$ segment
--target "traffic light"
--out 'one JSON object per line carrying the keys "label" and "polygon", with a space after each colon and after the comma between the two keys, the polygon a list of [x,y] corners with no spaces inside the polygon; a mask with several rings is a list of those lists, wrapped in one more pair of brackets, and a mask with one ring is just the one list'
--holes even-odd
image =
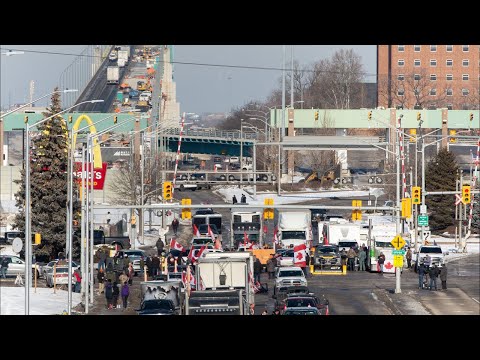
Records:
{"label": "traffic light", "polygon": [[[191,219],[191,208],[182,208],[182,213],[181,215],[182,219]],[[191,205],[191,199],[189,198],[184,198],[181,200],[181,204],[184,205]]]}
{"label": "traffic light", "polygon": [[319,112],[317,111],[315,111],[314,116],[315,121],[318,121],[319,117]]}
{"label": "traffic light", "polygon": [[411,136],[410,138],[410,142],[416,142],[416,129],[410,129],[409,132]]}
{"label": "traffic light", "polygon": [[455,136],[456,134],[456,130],[449,130],[449,136],[450,134],[449,142],[451,143],[455,143],[457,140]]}
{"label": "traffic light", "polygon": [[368,114],[368,120],[371,120],[372,118],[372,111],[369,111]]}
{"label": "traffic light", "polygon": [[[353,209],[352,212],[352,220],[362,220],[362,210],[360,209]],[[361,207],[362,205],[362,200],[352,200],[352,207]]]}
{"label": "traffic light", "polygon": [[117,116],[114,116],[114,124],[117,124],[118,118]]}
{"label": "traffic light", "polygon": [[172,198],[172,182],[168,181],[165,181],[163,184],[163,199],[166,200],[171,200]]}
{"label": "traffic light", "polygon": [[470,204],[471,202],[471,196],[470,198],[471,191],[471,186],[469,185],[463,185],[462,188],[462,200],[463,204]]}
{"label": "traffic light", "polygon": [[414,205],[422,203],[421,202],[421,187],[412,187],[412,200]]}
{"label": "traffic light", "polygon": [[421,119],[421,113],[419,112],[417,112],[417,121],[420,121]]}
{"label": "traffic light", "polygon": [[[264,211],[264,219],[268,220],[269,219],[274,219],[274,209],[272,208],[265,208]],[[273,205],[274,203],[274,202],[273,198],[267,198],[265,199],[264,200],[264,205]]]}
{"label": "traffic light", "polygon": [[28,116],[24,116],[24,123],[28,123]]}
{"label": "traffic light", "polygon": [[470,113],[470,121],[473,121],[474,115],[473,113]]}
{"label": "traffic light", "polygon": [[401,216],[404,218],[410,218],[412,214],[411,213],[411,198],[402,198],[401,207]]}
{"label": "traffic light", "polygon": [[37,245],[41,244],[41,234],[39,233],[35,233],[35,245]]}
{"label": "traffic light", "polygon": [[73,116],[69,115],[71,116],[68,116],[68,122],[71,123],[73,122]]}

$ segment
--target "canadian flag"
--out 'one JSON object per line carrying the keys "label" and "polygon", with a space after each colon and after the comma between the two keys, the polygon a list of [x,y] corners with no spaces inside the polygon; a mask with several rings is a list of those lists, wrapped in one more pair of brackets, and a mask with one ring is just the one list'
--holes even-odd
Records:
{"label": "canadian flag", "polygon": [[220,240],[217,238],[215,241],[215,247],[214,245],[215,249],[217,249],[222,250],[222,246]]}
{"label": "canadian flag", "polygon": [[195,224],[193,224],[193,232],[195,237],[199,237],[201,236],[199,230]]}
{"label": "canadian flag", "polygon": [[212,238],[213,241],[215,241],[215,235],[211,229],[210,225],[207,226],[208,231],[208,235]]}
{"label": "canadian flag", "polygon": [[275,228],[274,233],[274,243],[278,245],[278,243],[279,243],[277,234],[278,230],[279,229]]}
{"label": "canadian flag", "polygon": [[178,250],[182,252],[185,251],[184,247],[178,242],[175,239],[171,238],[170,245],[170,249],[174,249]]}
{"label": "canadian flag", "polygon": [[244,233],[244,245],[245,249],[247,249],[251,247],[252,247],[253,244],[249,241],[248,235],[245,231]]}
{"label": "canadian flag", "polygon": [[[196,287],[196,282],[195,278],[191,273],[190,276],[190,286],[194,288]],[[184,285],[185,288],[187,284],[187,275],[186,271],[183,271],[182,274],[182,281]]]}
{"label": "canadian flag", "polygon": [[294,247],[294,265],[300,267],[306,267],[306,246],[305,244],[301,244]]}
{"label": "canadian flag", "polygon": [[206,248],[206,246],[204,245],[199,249],[194,249],[193,246],[190,250],[188,257],[189,260],[190,258],[190,260],[193,265],[202,254]]}

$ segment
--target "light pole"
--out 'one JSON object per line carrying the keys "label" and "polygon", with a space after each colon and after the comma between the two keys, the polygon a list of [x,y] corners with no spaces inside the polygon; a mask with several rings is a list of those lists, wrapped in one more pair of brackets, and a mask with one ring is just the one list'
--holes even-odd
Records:
{"label": "light pole", "polygon": [[29,295],[31,283],[31,261],[32,263],[31,250],[32,243],[31,234],[31,217],[30,213],[31,209],[30,188],[30,137],[29,133],[30,129],[39,125],[84,103],[100,102],[97,100],[91,100],[82,102],[59,112],[36,123],[30,126],[27,122],[26,124],[25,139],[26,152],[25,150],[26,157],[25,164],[25,243],[26,241],[25,250],[26,269],[25,284],[25,315],[29,315],[30,300]]}
{"label": "light pole", "polygon": [[[254,200],[257,200],[257,190],[256,181],[257,177],[256,172],[256,139],[253,143],[253,165],[252,169],[253,173],[253,180],[254,186],[253,184],[254,194]],[[260,130],[252,125],[247,123],[248,126],[243,126],[257,131],[261,131]]]}

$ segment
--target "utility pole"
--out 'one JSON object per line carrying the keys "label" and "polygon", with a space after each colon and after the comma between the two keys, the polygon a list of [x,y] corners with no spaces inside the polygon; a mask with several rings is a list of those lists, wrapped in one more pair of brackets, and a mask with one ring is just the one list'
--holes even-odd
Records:
{"label": "utility pole", "polygon": [[[459,205],[458,219],[459,237],[459,247],[460,252],[464,252],[465,244],[464,245],[464,240],[462,237],[462,222],[463,218],[462,205],[463,202],[460,202]],[[463,183],[463,172],[464,171],[460,170],[460,176],[459,187],[460,191],[461,191]]]}
{"label": "utility pole", "polygon": [[[397,198],[396,205],[396,234],[399,235],[400,233],[400,210],[401,206],[400,191],[400,141],[400,135],[398,131],[396,131],[396,172],[396,200]],[[396,282],[395,293],[401,293],[401,286],[400,269],[399,267],[395,267],[396,278]]]}

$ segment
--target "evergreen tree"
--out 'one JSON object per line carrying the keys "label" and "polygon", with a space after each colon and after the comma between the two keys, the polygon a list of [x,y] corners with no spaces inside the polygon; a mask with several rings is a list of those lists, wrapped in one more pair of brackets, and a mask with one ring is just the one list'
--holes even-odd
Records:
{"label": "evergreen tree", "polygon": [[[40,233],[43,241],[34,250],[34,254],[38,256],[46,256],[56,258],[59,252],[64,251],[66,246],[66,215],[67,193],[68,137],[68,129],[64,119],[59,115],[32,129],[30,156],[30,163],[31,229],[32,233]],[[25,170],[21,170],[21,179],[15,182],[21,185],[19,191],[15,194],[16,205],[21,210],[16,216],[14,227],[25,232]],[[44,114],[44,119],[62,111],[59,92],[52,94],[51,105]],[[78,212],[78,200],[74,204],[74,214]],[[76,199],[76,187],[74,187],[74,199]]]}
{"label": "evergreen tree", "polygon": [[[443,148],[438,153],[428,164],[426,170],[426,191],[455,191],[456,179],[458,169],[458,165],[454,154]],[[455,213],[455,208],[452,195],[430,195],[425,198],[429,216],[429,225],[432,231],[438,231],[446,229],[449,226],[454,225]]]}

